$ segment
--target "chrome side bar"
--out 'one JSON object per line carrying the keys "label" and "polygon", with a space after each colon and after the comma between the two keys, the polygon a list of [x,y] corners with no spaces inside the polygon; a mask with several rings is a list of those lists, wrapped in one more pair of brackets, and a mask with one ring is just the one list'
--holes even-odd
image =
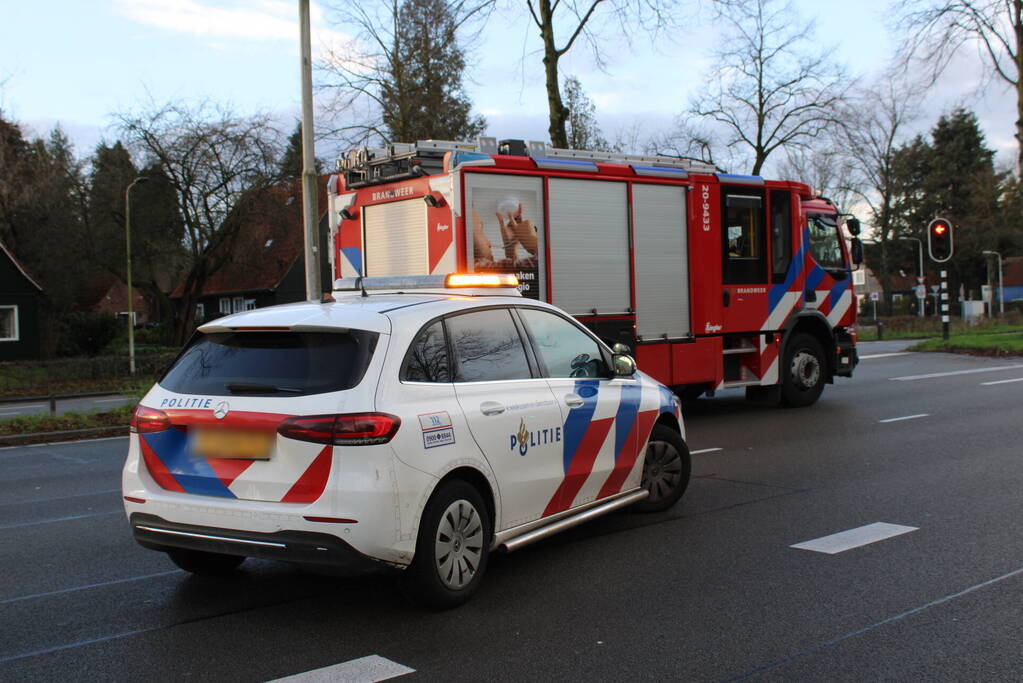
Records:
{"label": "chrome side bar", "polygon": [[147,531],[164,534],[204,539],[209,540],[261,546],[280,548],[287,548],[286,544],[282,543],[252,540],[210,535],[192,532],[164,529],[149,526],[139,525],[134,528]]}
{"label": "chrome side bar", "polygon": [[495,534],[494,547],[503,552],[511,552],[560,532],[618,509],[628,506],[645,498],[649,495],[647,490],[638,488],[633,490],[619,494],[613,498],[596,501],[583,509],[575,511],[568,511],[564,514],[553,519],[543,519]]}

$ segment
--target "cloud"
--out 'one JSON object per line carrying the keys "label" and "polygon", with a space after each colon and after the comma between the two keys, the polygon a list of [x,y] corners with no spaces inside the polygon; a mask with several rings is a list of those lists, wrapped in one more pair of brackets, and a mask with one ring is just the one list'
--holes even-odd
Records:
{"label": "cloud", "polygon": [[[289,0],[260,0],[256,2],[233,1],[214,3],[209,0],[116,0],[123,14],[133,21],[169,31],[188,34],[209,39],[229,39],[296,43],[299,33],[296,3]],[[349,37],[325,27],[322,10],[315,3],[311,3],[311,18],[314,42],[346,42]]]}

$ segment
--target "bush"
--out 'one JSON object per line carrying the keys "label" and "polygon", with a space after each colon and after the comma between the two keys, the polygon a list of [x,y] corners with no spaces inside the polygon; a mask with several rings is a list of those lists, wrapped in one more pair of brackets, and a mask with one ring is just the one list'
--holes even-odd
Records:
{"label": "bush", "polygon": [[117,336],[120,327],[117,317],[111,314],[89,311],[75,310],[61,317],[59,325],[57,352],[59,356],[95,356]]}

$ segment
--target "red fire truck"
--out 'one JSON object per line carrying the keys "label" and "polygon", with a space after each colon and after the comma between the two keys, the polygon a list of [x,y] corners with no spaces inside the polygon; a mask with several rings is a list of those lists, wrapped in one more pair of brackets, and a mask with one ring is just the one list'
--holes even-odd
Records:
{"label": "red fire truck", "polygon": [[[459,271],[515,273],[524,296],[550,302],[567,311],[607,341],[628,346],[642,370],[688,397],[743,386],[748,397],[796,406],[811,405],[835,376],[850,376],[857,362],[852,262],[860,260],[859,223],[801,183],[722,173],[708,164],[670,158],[555,149],[543,143],[482,138],[474,142],[427,141],[353,150],[338,161],[338,173],[329,179],[330,253],[333,277],[435,274]],[[843,223],[853,237],[848,243],[842,232]]]}

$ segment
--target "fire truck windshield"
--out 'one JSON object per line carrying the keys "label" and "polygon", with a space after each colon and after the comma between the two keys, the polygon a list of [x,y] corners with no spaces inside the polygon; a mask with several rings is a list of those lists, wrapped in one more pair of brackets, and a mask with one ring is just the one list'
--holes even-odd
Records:
{"label": "fire truck windshield", "polygon": [[841,278],[843,273],[847,273],[840,242],[841,236],[834,216],[827,214],[809,214],[808,221],[809,243],[812,255],[815,261],[833,276]]}

